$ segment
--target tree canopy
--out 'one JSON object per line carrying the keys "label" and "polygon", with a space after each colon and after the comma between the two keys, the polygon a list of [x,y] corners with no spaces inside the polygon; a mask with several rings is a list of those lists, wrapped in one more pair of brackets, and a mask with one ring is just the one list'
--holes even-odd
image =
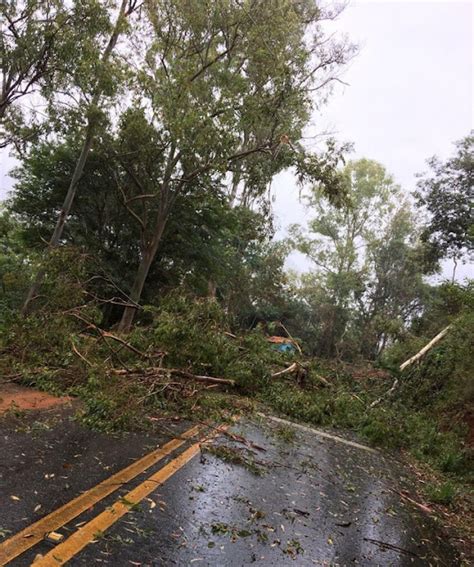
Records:
{"label": "tree canopy", "polygon": [[346,203],[335,209],[323,199],[317,187],[308,199],[309,210],[315,215],[308,225],[308,235],[298,225],[292,228],[292,239],[296,248],[313,262],[315,270],[302,278],[302,295],[310,301],[313,312],[322,311],[325,322],[320,345],[321,352],[334,357],[345,343],[353,353],[363,352],[369,358],[376,356],[393,340],[417,310],[423,287],[422,276],[426,265],[410,205],[399,187],[381,164],[367,159],[347,163],[342,173],[347,193]]}
{"label": "tree canopy", "polygon": [[417,199],[417,205],[428,214],[422,236],[423,240],[431,246],[439,258],[447,258],[454,261],[453,280],[455,275],[455,268],[459,260],[471,258],[474,248],[473,209],[472,205],[474,197],[474,136],[472,133],[456,143],[456,155],[443,162],[436,156],[427,161],[431,171],[421,177],[418,183],[418,190],[415,195]]}

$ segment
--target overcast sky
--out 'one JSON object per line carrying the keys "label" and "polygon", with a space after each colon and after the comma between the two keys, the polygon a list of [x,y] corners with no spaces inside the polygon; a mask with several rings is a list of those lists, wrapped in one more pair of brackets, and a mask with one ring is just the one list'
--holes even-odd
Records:
{"label": "overcast sky", "polygon": [[[360,52],[342,77],[350,85],[338,87],[329,104],[323,111],[319,121],[322,130],[329,128],[340,141],[352,141],[355,146],[354,158],[365,157],[380,161],[407,191],[413,190],[416,182],[415,174],[426,169],[425,160],[435,154],[445,158],[452,154],[452,142],[465,136],[473,126],[473,3],[450,1],[381,1],[360,0],[352,2],[339,18],[337,27],[359,45]],[[298,191],[290,174],[283,174],[273,184],[273,191],[276,197],[274,208],[280,235],[284,234],[285,227],[294,222],[304,222],[305,214],[303,207],[298,204]],[[297,255],[288,263],[292,268],[300,269],[306,265]]]}
{"label": "overcast sky", "polygon": [[[360,53],[351,63],[343,78],[350,86],[338,86],[329,104],[314,121],[321,131],[330,129],[340,141],[352,141],[355,146],[354,158],[363,156],[380,161],[408,192],[415,187],[415,173],[425,170],[425,160],[435,154],[445,158],[452,153],[452,142],[465,136],[473,126],[473,3],[450,0],[435,0],[417,1],[353,0],[339,18],[336,28],[347,35],[360,46]],[[278,236],[284,235],[287,225],[296,222],[304,222],[305,212],[298,200],[298,189],[291,174],[282,174],[273,182],[272,190],[276,198],[274,208],[279,228]],[[11,183],[6,174],[12,163],[4,158],[0,166],[0,198],[10,188]],[[301,270],[307,264],[295,255],[288,265]]]}

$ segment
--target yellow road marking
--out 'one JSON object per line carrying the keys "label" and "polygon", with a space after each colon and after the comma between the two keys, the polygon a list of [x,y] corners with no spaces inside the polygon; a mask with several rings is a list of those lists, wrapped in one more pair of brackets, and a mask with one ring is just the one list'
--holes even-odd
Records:
{"label": "yellow road marking", "polygon": [[180,438],[176,438],[148,454],[77,497],[0,544],[0,565],[5,565],[24,552],[43,540],[45,534],[58,529],[107,496],[160,460],[184,444],[186,440],[194,436],[201,430],[201,426],[195,426],[182,434]]}
{"label": "yellow road marking", "polygon": [[[192,445],[181,454],[127,494],[75,532],[67,539],[34,563],[34,567],[50,567],[58,565],[63,565],[101,534],[102,534],[129,511],[132,506],[140,502],[162,484],[199,453],[202,440]],[[226,427],[221,427],[218,431],[223,431]]]}

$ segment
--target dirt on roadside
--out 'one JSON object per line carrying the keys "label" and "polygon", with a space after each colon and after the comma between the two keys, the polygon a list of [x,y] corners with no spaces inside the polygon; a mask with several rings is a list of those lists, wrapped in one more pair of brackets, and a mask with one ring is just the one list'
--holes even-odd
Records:
{"label": "dirt on roadside", "polygon": [[53,396],[44,392],[31,388],[12,383],[0,384],[0,414],[12,409],[20,411],[49,409],[57,406],[70,405],[73,399],[67,396],[59,397]]}

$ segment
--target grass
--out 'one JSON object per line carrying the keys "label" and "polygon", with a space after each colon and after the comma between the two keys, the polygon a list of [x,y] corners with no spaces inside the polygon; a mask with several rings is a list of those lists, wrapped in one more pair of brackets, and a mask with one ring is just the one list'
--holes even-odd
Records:
{"label": "grass", "polygon": [[259,399],[278,413],[318,426],[322,426],[353,430],[370,444],[391,450],[406,449],[419,460],[427,463],[439,472],[454,475],[467,480],[472,478],[472,458],[464,443],[464,430],[460,427],[442,428],[440,423],[433,419],[433,413],[428,410],[415,410],[404,406],[403,400],[387,405],[370,408],[370,398],[354,397],[345,386],[334,389],[305,390],[285,383],[276,383],[261,392]]}
{"label": "grass", "polygon": [[274,434],[280,439],[286,443],[290,444],[294,443],[296,439],[296,435],[295,431],[292,427],[288,426],[280,426],[274,430]]}
{"label": "grass", "polygon": [[458,489],[454,483],[450,481],[447,481],[440,484],[428,484],[425,488],[425,495],[431,502],[445,506],[450,506],[454,504],[457,496]]}

